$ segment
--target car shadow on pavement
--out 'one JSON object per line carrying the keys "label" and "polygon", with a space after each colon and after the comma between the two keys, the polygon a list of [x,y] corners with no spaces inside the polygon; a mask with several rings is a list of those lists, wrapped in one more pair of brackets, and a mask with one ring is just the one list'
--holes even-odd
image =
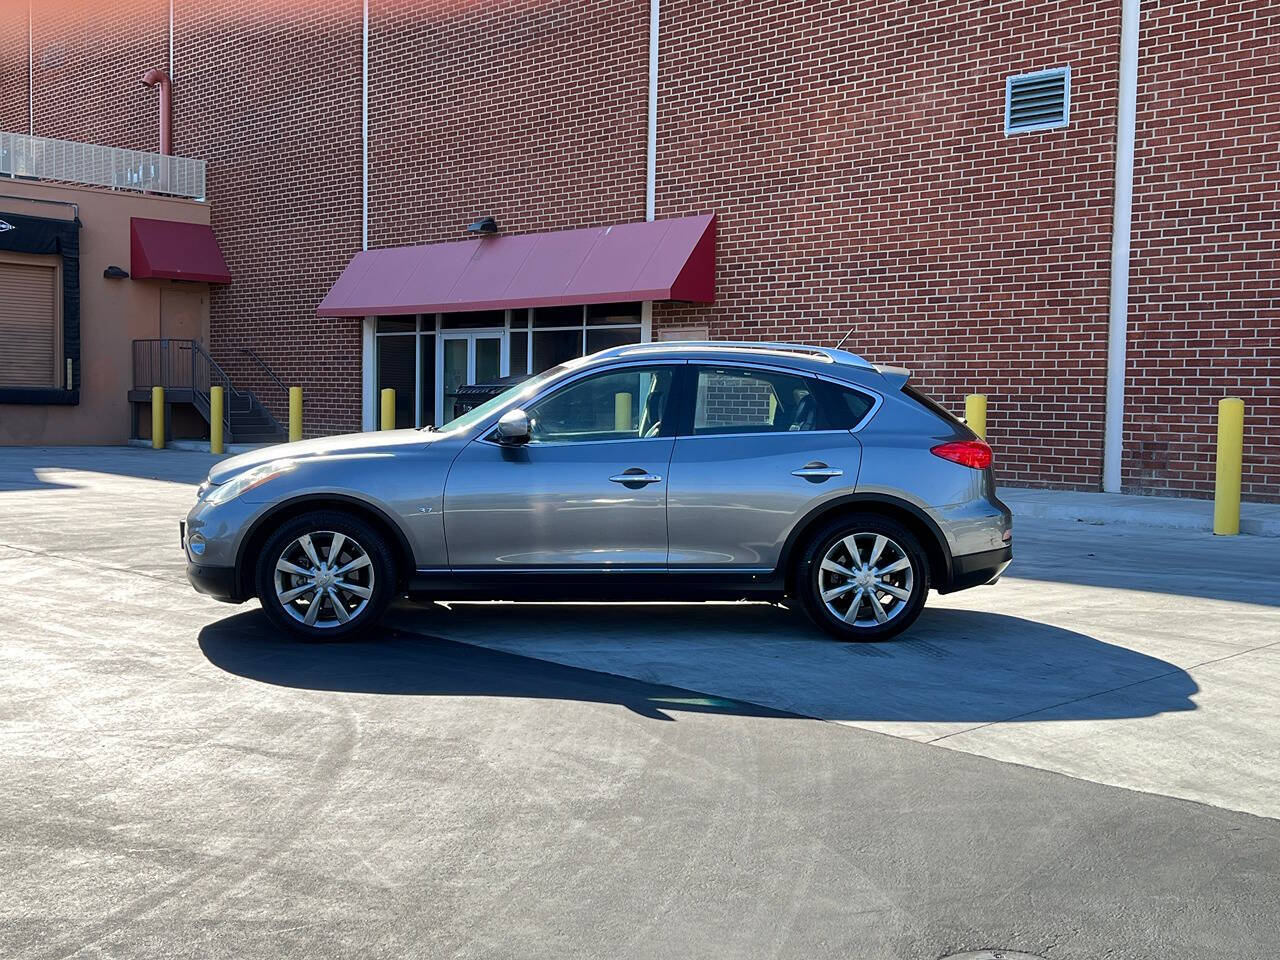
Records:
{"label": "car shadow on pavement", "polygon": [[237,615],[205,628],[199,642],[209,661],[232,673],[264,682],[322,690],[395,694],[566,698],[616,702],[651,717],[664,696],[681,701],[672,708],[784,716],[804,716],[885,726],[887,732],[923,740],[984,723],[1119,719],[1194,709],[1195,680],[1167,661],[1044,623],[999,614],[953,609],[929,610],[904,638],[881,644],[846,644],[827,639],[792,613],[766,604],[504,604],[393,607],[387,631],[364,643],[307,645],[282,637],[257,613]]}
{"label": "car shadow on pavement", "polygon": [[617,704],[650,719],[674,720],[665,710],[765,717],[786,717],[783,712],[659,684],[654,684],[387,627],[371,638],[360,642],[302,643],[277,632],[259,611],[239,614],[207,626],[199,633],[199,645],[206,658],[220,669],[251,680],[299,689],[368,694],[573,700]]}

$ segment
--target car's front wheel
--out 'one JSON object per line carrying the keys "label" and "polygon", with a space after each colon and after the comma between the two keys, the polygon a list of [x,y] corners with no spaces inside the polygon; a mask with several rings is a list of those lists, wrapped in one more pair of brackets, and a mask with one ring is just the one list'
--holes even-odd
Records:
{"label": "car's front wheel", "polygon": [[396,593],[395,561],[385,538],[364,521],[350,515],[329,511],[317,511],[288,520],[267,540],[259,554],[256,570],[256,590],[265,614],[278,627],[307,640],[349,639],[373,627]]}
{"label": "car's front wheel", "polygon": [[800,556],[793,579],[793,591],[808,616],[822,628],[843,641],[879,641],[895,636],[907,629],[921,613],[930,585],[930,572],[925,554],[916,537],[901,524],[877,514],[845,515],[824,525],[810,540]]}

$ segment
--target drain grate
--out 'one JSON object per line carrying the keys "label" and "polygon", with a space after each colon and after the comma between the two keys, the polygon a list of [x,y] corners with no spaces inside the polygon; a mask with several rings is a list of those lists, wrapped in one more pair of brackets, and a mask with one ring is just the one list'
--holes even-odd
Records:
{"label": "drain grate", "polygon": [[1040,957],[1023,952],[998,949],[985,949],[983,950],[965,952],[949,955],[939,960],[1044,960]]}

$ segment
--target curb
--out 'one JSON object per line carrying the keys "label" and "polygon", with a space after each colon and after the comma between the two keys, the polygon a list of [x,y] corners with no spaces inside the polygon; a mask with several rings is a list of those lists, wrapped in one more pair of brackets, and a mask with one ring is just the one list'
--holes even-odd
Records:
{"label": "curb", "polygon": [[[1193,531],[1212,534],[1213,501],[1047,491],[1019,488],[1001,488],[997,494],[1014,511],[1015,519],[1022,518],[1103,525],[1128,526]],[[1245,503],[1242,508],[1240,532],[1243,536],[1280,537],[1280,505]],[[1131,502],[1116,503],[1117,498]]]}
{"label": "curb", "polygon": [[[177,439],[168,441],[163,449],[202,453],[207,455],[218,456],[209,453],[209,441]],[[225,444],[223,456],[227,456],[255,451],[273,444],[233,444]],[[138,448],[152,449],[150,440],[144,439],[130,439],[127,445]]]}

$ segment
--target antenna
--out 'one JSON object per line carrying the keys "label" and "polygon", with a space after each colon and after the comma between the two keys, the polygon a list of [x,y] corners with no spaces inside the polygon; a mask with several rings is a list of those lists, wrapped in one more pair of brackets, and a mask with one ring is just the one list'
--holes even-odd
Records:
{"label": "antenna", "polygon": [[849,330],[841,340],[836,345],[835,349],[841,349],[845,343],[849,338],[857,327],[855,323]]}

